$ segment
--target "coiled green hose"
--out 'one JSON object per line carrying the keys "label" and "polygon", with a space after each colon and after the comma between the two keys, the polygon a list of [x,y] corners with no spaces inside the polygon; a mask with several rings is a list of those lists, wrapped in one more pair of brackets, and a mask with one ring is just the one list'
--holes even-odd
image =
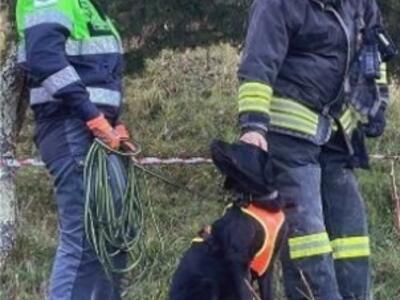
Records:
{"label": "coiled green hose", "polygon": [[[85,228],[87,237],[107,273],[125,273],[130,271],[141,263],[145,254],[145,214],[144,210],[145,180],[145,171],[132,162],[132,156],[127,154],[110,150],[99,141],[95,141],[87,154],[84,172],[84,180],[86,197],[85,210]],[[116,258],[121,254],[127,254],[129,263],[118,265]]]}

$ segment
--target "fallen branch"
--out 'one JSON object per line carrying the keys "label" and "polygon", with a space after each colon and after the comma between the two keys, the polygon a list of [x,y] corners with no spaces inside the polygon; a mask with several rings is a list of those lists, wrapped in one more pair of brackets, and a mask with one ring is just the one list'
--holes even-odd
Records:
{"label": "fallen branch", "polygon": [[308,300],[315,300],[315,298],[312,291],[311,287],[308,281],[305,276],[303,271],[299,269],[299,273],[301,277],[303,283],[307,290],[306,292],[301,290],[297,288],[297,289],[303,296],[304,297]]}
{"label": "fallen branch", "polygon": [[400,159],[400,155],[387,155],[377,154],[373,154],[375,155],[370,155],[370,158],[376,160],[380,160],[395,161],[399,161]]}
{"label": "fallen branch", "polygon": [[392,195],[392,199],[394,203],[394,221],[397,234],[400,236],[400,197],[398,191],[395,166],[395,162],[393,159],[391,162],[391,175],[390,173],[391,179]]}
{"label": "fallen branch", "polygon": [[261,298],[254,289],[250,282],[248,281],[250,280],[244,279],[246,285],[252,294],[254,298],[254,299],[258,300],[262,300]]}
{"label": "fallen branch", "polygon": [[[139,164],[144,165],[192,165],[209,164],[213,163],[211,159],[201,157],[183,158],[167,158],[149,157],[145,157],[137,160]],[[10,158],[0,159],[0,166],[4,166],[18,169],[24,167],[44,167],[45,165],[41,160],[33,158],[18,160]]]}

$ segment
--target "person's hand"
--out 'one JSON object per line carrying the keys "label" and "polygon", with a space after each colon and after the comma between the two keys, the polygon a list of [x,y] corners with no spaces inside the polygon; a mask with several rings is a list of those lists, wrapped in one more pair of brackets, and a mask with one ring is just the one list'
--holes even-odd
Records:
{"label": "person's hand", "polygon": [[133,152],[137,151],[137,147],[138,148],[134,143],[130,142],[131,137],[127,128],[123,123],[119,123],[115,128],[115,132],[120,136],[122,146],[126,146],[124,147],[128,149],[126,150]]}
{"label": "person's hand", "polygon": [[255,131],[250,131],[246,133],[241,136],[240,141],[257,146],[258,147],[265,151],[268,151],[268,145],[267,141],[264,136],[260,133]]}
{"label": "person's hand", "polygon": [[117,132],[112,127],[103,114],[102,114],[97,117],[91,120],[90,120],[86,123],[88,127],[91,131],[94,136],[99,139],[112,149],[119,149],[121,142],[121,138]]}

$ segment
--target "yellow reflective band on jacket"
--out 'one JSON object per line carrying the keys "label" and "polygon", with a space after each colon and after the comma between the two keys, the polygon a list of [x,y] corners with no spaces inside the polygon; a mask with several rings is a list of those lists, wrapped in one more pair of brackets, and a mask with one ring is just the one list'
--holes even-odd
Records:
{"label": "yellow reflective band on jacket", "polygon": [[357,125],[357,123],[358,119],[356,115],[351,109],[347,109],[339,120],[339,121],[343,128],[346,134],[350,135]]}
{"label": "yellow reflective band on jacket", "polygon": [[342,259],[353,258],[366,257],[371,255],[370,246],[370,242],[369,237],[365,236],[361,236],[357,237],[351,237],[335,239],[331,243],[333,250],[333,259]]}
{"label": "yellow reflective band on jacket", "polygon": [[[340,123],[344,131],[347,135],[351,135],[353,131],[357,126],[357,124],[360,118],[359,117],[356,112],[355,113],[352,109],[348,108],[341,116],[339,119],[339,123]],[[336,123],[334,123],[333,126],[333,131],[337,131],[338,127]]]}
{"label": "yellow reflective band on jacket", "polygon": [[289,245],[290,255],[291,259],[299,259],[319,255],[327,254],[332,252],[332,249],[328,235],[326,232],[310,235],[293,238],[289,238]]}
{"label": "yellow reflective band on jacket", "polygon": [[343,127],[343,128],[347,133],[347,130],[351,127],[352,121],[352,114],[350,109],[347,109],[340,119],[339,120],[339,121]]}
{"label": "yellow reflective band on jacket", "polygon": [[385,85],[388,84],[387,68],[387,64],[386,63],[382,63],[380,66],[380,77],[376,82],[376,83]]}
{"label": "yellow reflective band on jacket", "polygon": [[271,100],[273,92],[271,87],[265,84],[257,82],[245,82],[240,86],[239,91],[239,113],[248,112],[259,112],[267,114],[271,113],[270,112],[270,108]]}
{"label": "yellow reflective band on jacket", "polygon": [[271,105],[271,110],[270,114],[271,120],[271,125],[282,128],[299,132],[308,135],[315,136],[318,130],[319,118],[318,114],[309,109],[303,105],[293,100],[281,98],[273,98]]}

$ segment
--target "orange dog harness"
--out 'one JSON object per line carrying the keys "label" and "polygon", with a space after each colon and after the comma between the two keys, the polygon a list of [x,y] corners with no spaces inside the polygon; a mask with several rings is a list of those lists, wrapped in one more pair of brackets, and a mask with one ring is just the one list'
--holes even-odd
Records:
{"label": "orange dog harness", "polygon": [[250,266],[252,271],[256,273],[258,276],[262,276],[267,270],[270,264],[275,251],[277,239],[280,231],[285,221],[285,217],[282,211],[273,212],[263,209],[251,204],[246,208],[240,208],[243,212],[252,217],[261,225],[265,233],[265,237],[264,242],[261,248],[255,256],[252,261]]}

